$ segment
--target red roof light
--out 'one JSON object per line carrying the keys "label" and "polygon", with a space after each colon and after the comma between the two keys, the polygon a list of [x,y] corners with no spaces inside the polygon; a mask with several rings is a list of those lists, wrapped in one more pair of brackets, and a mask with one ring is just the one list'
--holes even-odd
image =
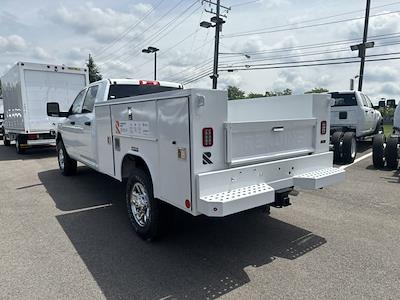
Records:
{"label": "red roof light", "polygon": [[145,80],[140,80],[139,83],[141,85],[147,85],[158,86],[161,84],[157,81]]}

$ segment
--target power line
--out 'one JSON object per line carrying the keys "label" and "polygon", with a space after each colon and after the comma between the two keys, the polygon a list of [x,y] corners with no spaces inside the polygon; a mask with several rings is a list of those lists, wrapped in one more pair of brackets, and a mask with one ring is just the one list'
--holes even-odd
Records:
{"label": "power line", "polygon": [[[141,34],[141,36],[148,31],[152,29],[167,16],[173,11],[181,4],[186,0],[182,0],[178,2],[170,9],[154,22],[144,30]],[[127,47],[134,41],[136,37],[132,37],[132,38],[128,40],[125,44],[120,47],[113,53],[112,53],[104,58],[105,61],[104,61],[99,64],[103,64],[113,58],[115,54],[119,52]],[[147,38],[135,47],[136,48],[141,45],[149,39],[149,38]],[[150,38],[156,34],[160,31],[158,31],[154,33],[153,34]],[[129,52],[129,48],[128,51],[125,52],[121,55],[124,55]]]}
{"label": "power line", "polygon": [[[221,69],[221,71],[226,72],[240,71],[263,70],[275,69],[296,68],[302,67],[325,66],[332,65],[351,64],[356,63],[359,61],[354,59],[358,57],[347,57],[345,58],[340,58],[320,60],[301,61],[295,62],[286,62],[274,64],[264,64],[254,65],[250,67],[240,68],[231,68]],[[210,69],[204,72],[200,72],[186,79],[183,83],[188,84],[194,82],[203,78],[210,74]],[[399,60],[400,56],[397,57],[368,59],[367,58],[366,62],[386,61],[395,60]],[[390,53],[383,53],[371,55],[368,55],[368,57],[377,57],[399,55],[400,52],[394,52]],[[337,60],[343,60],[341,61],[335,61]],[[347,60],[352,59],[354,60]]]}
{"label": "power line", "polygon": [[230,5],[231,8],[234,7],[244,6],[247,5],[263,1],[261,0],[252,0],[254,1],[250,1],[234,4]]}
{"label": "power line", "polygon": [[[251,35],[266,34],[280,32],[309,28],[323,26],[335,24],[357,20],[364,19],[364,17],[358,17],[356,18],[351,18],[333,21],[314,24],[295,27],[289,28],[280,29],[272,30],[259,30],[244,32],[240,32],[235,34],[231,34],[225,35],[223,37],[224,39],[229,38],[239,37]],[[393,14],[399,13],[400,11],[391,11],[393,12],[388,12],[372,15],[371,14],[370,18],[376,17]]]}
{"label": "power line", "polygon": [[[292,68],[303,67],[320,66],[333,65],[348,64],[355,63],[359,63],[359,61],[357,60],[353,60],[351,61],[332,62],[320,63],[309,63],[301,64],[299,63],[304,63],[304,61],[300,62],[297,62],[300,64],[283,65],[282,67],[281,65],[275,66],[259,66],[255,65],[255,67],[245,68],[236,68],[220,70],[223,71],[229,72],[236,71],[241,71],[258,70],[277,69]],[[371,59],[367,59],[366,62],[381,61],[396,60],[400,59],[400,55],[399,57],[387,58]],[[390,55],[394,55],[392,54],[387,54]],[[374,56],[376,55],[372,55],[370,56]],[[330,60],[325,60],[328,61]],[[281,63],[284,64],[286,63]]]}
{"label": "power line", "polygon": [[[304,52],[300,54],[289,55],[283,56],[278,56],[266,57],[257,59],[245,60],[239,60],[223,61],[224,64],[230,64],[247,63],[245,64],[261,61],[271,60],[282,59],[300,57],[307,56],[311,56],[327,54],[343,52],[349,52],[350,48],[348,46],[347,48],[333,49],[324,51],[312,52]],[[400,42],[396,41],[393,43],[389,43],[378,45],[374,47],[379,47],[395,45],[400,44],[398,43]],[[399,37],[394,37],[397,38]]]}
{"label": "power line", "polygon": [[98,51],[95,56],[99,56],[106,51],[111,48],[117,43],[123,39],[126,36],[136,27],[146,19],[150,14],[154,12],[156,8],[160,6],[165,0],[160,0],[157,4],[147,11],[145,15],[137,22],[133,25],[129,26],[127,30],[122,33],[119,37],[115,39],[107,45],[98,50]]}
{"label": "power line", "polygon": [[[353,10],[355,11],[351,11],[333,15],[313,19],[305,20],[301,22],[293,23],[289,24],[272,26],[259,29],[260,30],[266,30],[280,28],[302,24],[313,22],[323,20],[334,18],[340,16],[342,16],[356,13],[360,12],[364,12],[364,10]],[[370,9],[376,9],[393,5],[400,4],[399,0],[398,2],[395,2],[383,5],[373,7],[373,8]],[[255,31],[253,29],[252,31],[248,31],[240,32],[238,33],[243,33]]]}

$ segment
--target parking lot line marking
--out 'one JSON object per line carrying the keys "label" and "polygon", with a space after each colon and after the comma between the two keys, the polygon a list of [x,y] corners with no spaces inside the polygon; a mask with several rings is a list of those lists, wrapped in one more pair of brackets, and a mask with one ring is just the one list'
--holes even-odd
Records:
{"label": "parking lot line marking", "polygon": [[67,214],[81,212],[92,210],[103,208],[111,207],[112,205],[112,203],[107,203],[109,204],[105,204],[94,206],[89,207],[85,208],[78,209],[69,211],[63,214]]}
{"label": "parking lot line marking", "polygon": [[354,162],[352,164],[346,165],[339,167],[341,169],[345,169],[365,159],[371,156],[372,156],[372,152],[355,159]]}

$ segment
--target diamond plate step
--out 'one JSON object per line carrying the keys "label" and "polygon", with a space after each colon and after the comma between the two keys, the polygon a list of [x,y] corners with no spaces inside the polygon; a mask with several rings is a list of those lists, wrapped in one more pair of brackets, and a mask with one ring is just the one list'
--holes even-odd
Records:
{"label": "diamond plate step", "polygon": [[327,168],[305,173],[297,175],[293,177],[293,181],[295,186],[306,189],[318,189],[325,186],[334,184],[344,180],[345,176],[345,171],[341,169],[330,167],[332,168]]}
{"label": "diamond plate step", "polygon": [[265,183],[259,183],[261,184],[252,185],[221,192],[209,195],[203,196],[200,199],[198,208],[200,212],[208,216],[224,216],[273,202],[275,198],[275,192],[272,187]]}

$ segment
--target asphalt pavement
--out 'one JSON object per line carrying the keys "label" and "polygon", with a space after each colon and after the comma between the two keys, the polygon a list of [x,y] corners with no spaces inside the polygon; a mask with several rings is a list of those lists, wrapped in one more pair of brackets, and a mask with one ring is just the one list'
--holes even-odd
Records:
{"label": "asphalt pavement", "polygon": [[[131,229],[123,202],[124,188],[119,182],[80,165],[77,177],[64,177],[59,173],[54,148],[29,150],[25,155],[17,155],[14,148],[0,145],[0,299],[210,299],[219,297],[230,299],[397,299],[400,294],[400,187],[399,171],[375,170],[369,157],[347,168],[346,182],[317,191],[300,191],[299,195],[292,198],[292,206],[281,209],[272,209],[268,217],[257,209],[221,219],[215,219],[178,214],[174,226],[162,240],[149,244],[136,236]],[[360,143],[360,156],[370,153],[370,143]]]}

